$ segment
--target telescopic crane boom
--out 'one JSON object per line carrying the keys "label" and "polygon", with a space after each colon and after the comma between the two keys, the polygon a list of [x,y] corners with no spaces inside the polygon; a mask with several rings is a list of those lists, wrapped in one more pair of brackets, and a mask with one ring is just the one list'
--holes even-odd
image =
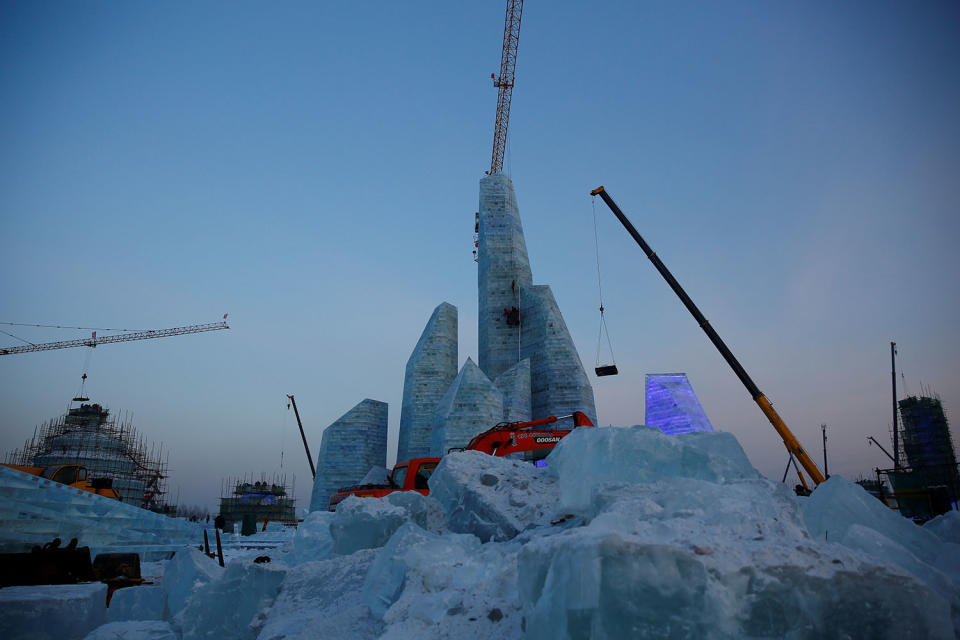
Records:
{"label": "telescopic crane boom", "polygon": [[518,45],[519,35],[523,5],[523,0],[507,0],[501,62],[499,76],[492,75],[494,87],[498,88],[498,99],[490,174],[501,173],[507,138]]}
{"label": "telescopic crane boom", "polygon": [[765,396],[759,389],[720,337],[653,250],[649,246],[602,186],[592,190],[591,195],[599,195],[633,238],[680,299],[736,374],[782,439],[789,452],[793,454],[817,486],[825,480],[824,476]]}
{"label": "telescopic crane boom", "polygon": [[37,344],[5,348],[0,348],[0,356],[32,352],[85,346],[94,347],[104,344],[133,341],[228,329],[230,328],[225,321],[214,323],[195,325],[165,329],[139,331],[98,337],[94,331],[90,338]]}

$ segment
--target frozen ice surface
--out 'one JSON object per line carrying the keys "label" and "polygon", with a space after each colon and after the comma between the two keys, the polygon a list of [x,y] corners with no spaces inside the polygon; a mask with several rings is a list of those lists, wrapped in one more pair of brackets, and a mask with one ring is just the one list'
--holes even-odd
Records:
{"label": "frozen ice surface", "polygon": [[6,467],[0,467],[0,544],[0,551],[7,552],[29,551],[33,545],[45,543],[57,537],[66,542],[76,536],[81,545],[90,547],[92,556],[107,551],[140,552],[142,559],[159,559],[185,544],[195,544],[203,538],[200,527],[183,519],[172,518],[85,491],[56,483],[49,480]]}
{"label": "frozen ice surface", "polygon": [[135,620],[165,620],[166,595],[162,586],[158,584],[146,585],[118,589],[113,593],[107,612],[107,619],[112,622]]}
{"label": "frozen ice surface", "polygon": [[361,602],[361,589],[366,573],[378,550],[361,550],[349,556],[331,558],[324,561],[307,562],[290,570],[281,584],[279,593],[258,636],[258,640],[312,640],[316,638],[333,638],[347,640],[372,640],[379,637],[383,629],[383,622],[372,617],[368,608]]}
{"label": "frozen ice surface", "polygon": [[259,630],[286,574],[287,568],[279,564],[236,561],[228,565],[222,576],[196,589],[175,621],[185,638],[230,638],[234,640],[253,639]]}
{"label": "frozen ice surface", "polygon": [[925,523],[923,528],[935,534],[943,541],[956,544],[960,544],[960,511],[950,511],[945,514],[936,517]]}
{"label": "frozen ice surface", "polygon": [[604,483],[644,483],[667,478],[694,478],[716,482],[729,480],[759,478],[760,474],[754,469],[734,436],[724,432],[685,434],[681,437],[669,436],[652,427],[634,426],[629,428],[605,427],[577,429],[560,441],[548,459],[548,467],[558,480],[563,508],[571,510],[584,509],[589,506],[592,492]]}
{"label": "frozen ice surface", "polygon": [[445,456],[430,479],[431,497],[439,501],[447,515],[450,531],[475,534],[483,541],[502,541],[511,539],[521,531],[535,524],[546,524],[555,511],[557,492],[554,479],[545,470],[523,461],[491,456],[475,451],[465,451]]}
{"label": "frozen ice surface", "polygon": [[83,640],[180,640],[180,636],[173,629],[168,622],[157,620],[142,620],[140,621],[121,621],[108,623],[97,628],[87,635]]}
{"label": "frozen ice surface", "polygon": [[103,582],[71,585],[14,586],[0,589],[0,637],[4,640],[63,640],[71,638],[81,638],[91,630],[106,622],[106,606],[107,587]]}
{"label": "frozen ice surface", "polygon": [[223,574],[224,570],[216,561],[206,556],[201,552],[193,548],[180,551],[168,562],[161,582],[166,596],[168,614],[173,618],[180,613],[190,597],[196,590],[217,579]]}
{"label": "frozen ice surface", "polygon": [[434,498],[424,496],[416,492],[393,492],[384,498],[359,498],[352,495],[339,504],[329,527],[331,537],[333,541],[333,552],[340,555],[348,555],[361,549],[382,547],[399,527],[406,522],[411,521],[424,528],[437,529],[442,526],[443,512]]}

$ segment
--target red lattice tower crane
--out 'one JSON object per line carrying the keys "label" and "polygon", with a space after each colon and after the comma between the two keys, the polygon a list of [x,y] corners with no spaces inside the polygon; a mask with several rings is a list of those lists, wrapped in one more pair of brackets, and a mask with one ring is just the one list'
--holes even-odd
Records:
{"label": "red lattice tower crane", "polygon": [[499,76],[491,74],[494,86],[498,88],[498,99],[491,166],[489,174],[501,173],[508,132],[509,118],[512,95],[523,4],[523,0],[507,0],[501,62]]}

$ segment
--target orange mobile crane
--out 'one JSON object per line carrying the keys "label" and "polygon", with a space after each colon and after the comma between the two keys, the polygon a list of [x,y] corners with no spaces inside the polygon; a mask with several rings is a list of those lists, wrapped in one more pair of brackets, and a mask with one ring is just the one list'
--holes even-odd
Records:
{"label": "orange mobile crane", "polygon": [[[815,463],[776,411],[764,393],[759,389],[730,350],[657,255],[645,241],[630,221],[611,198],[602,185],[590,192],[592,196],[600,196],[679,298],[735,373],[782,439],[788,451],[794,456],[817,486],[826,479]],[[804,489],[809,489],[802,475],[799,476]]]}

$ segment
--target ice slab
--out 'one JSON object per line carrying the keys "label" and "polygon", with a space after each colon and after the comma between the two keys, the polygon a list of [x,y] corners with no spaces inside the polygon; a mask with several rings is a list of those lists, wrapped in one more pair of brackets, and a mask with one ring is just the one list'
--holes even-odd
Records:
{"label": "ice slab", "polygon": [[68,638],[81,638],[92,630],[106,622],[106,606],[107,587],[103,582],[71,585],[16,586],[0,589],[0,638],[7,640],[29,639],[34,640],[62,640]]}
{"label": "ice slab", "polygon": [[670,437],[655,428],[640,426],[626,427],[599,427],[591,429],[577,429],[560,441],[548,459],[548,467],[558,480],[563,509],[582,510],[590,506],[592,492],[604,483],[644,483],[666,478],[692,478],[715,482],[757,478],[761,475],[754,469],[734,436],[724,432],[682,434]]}
{"label": "ice slab", "polygon": [[137,620],[165,620],[166,594],[162,586],[156,584],[124,588],[116,590],[112,595],[107,612],[107,617],[110,622]]}
{"label": "ice slab", "polygon": [[236,561],[228,565],[222,576],[196,589],[175,621],[185,638],[228,638],[239,640],[255,638],[276,596],[287,571],[286,567],[278,564]]}
{"label": "ice slab", "polygon": [[519,553],[519,590],[529,638],[592,638],[597,640],[630,637],[723,638],[837,637],[852,638],[952,637],[951,605],[930,587],[901,569],[875,561],[842,546],[809,539],[796,503],[787,490],[766,479],[738,480],[721,484],[693,478],[676,478],[647,484],[607,485],[595,492],[594,517],[583,526],[571,528],[554,536],[532,537]]}
{"label": "ice slab", "polygon": [[858,524],[873,529],[901,546],[911,549],[914,554],[926,563],[936,562],[943,541],[930,530],[919,526],[890,509],[861,487],[839,476],[833,476],[816,488],[812,495],[802,502],[803,515],[811,535],[817,539],[841,541],[851,525]]}
{"label": "ice slab", "polygon": [[333,547],[333,540],[330,533],[330,524],[335,514],[327,511],[315,511],[308,514],[298,527],[292,543],[292,550],[286,560],[287,564],[294,565],[306,562],[325,559],[330,557]]}
{"label": "ice slab", "polygon": [[956,544],[960,544],[960,511],[950,511],[945,514],[936,517],[924,524],[923,528],[935,534],[943,541]]}
{"label": "ice slab", "polygon": [[347,640],[361,640],[379,638],[383,630],[382,622],[372,617],[368,608],[361,602],[361,590],[367,570],[379,550],[361,550],[349,556],[339,556],[322,561],[309,562],[291,569],[281,584],[279,593],[258,636],[258,640],[312,640],[316,638],[335,638]]}
{"label": "ice slab", "polygon": [[148,554],[154,549],[159,549],[155,556],[169,556],[169,550],[187,544],[195,544],[203,538],[200,527],[195,523],[150,512],[132,505],[60,484],[7,467],[0,467],[0,544],[0,552],[28,552],[35,544],[42,544],[58,537],[65,541],[77,536],[81,545],[90,546],[92,555],[112,551],[128,551]]}
{"label": "ice slab", "polygon": [[180,551],[167,563],[162,582],[162,586],[166,595],[167,611],[171,618],[177,617],[195,591],[207,584],[217,579],[223,574],[224,570],[217,562],[195,549],[188,549]]}
{"label": "ice slab", "polygon": [[360,498],[352,496],[340,503],[334,516],[330,523],[330,534],[333,541],[333,552],[340,555],[347,555],[361,549],[382,547],[399,527],[406,522],[414,522],[424,528],[438,528],[442,526],[443,516],[442,510],[434,498],[423,496],[416,492],[395,492],[383,498]]}
{"label": "ice slab", "polygon": [[168,622],[157,620],[140,620],[138,621],[120,621],[108,623],[97,628],[87,635],[83,640],[180,640],[180,636],[173,629]]}
{"label": "ice slab", "polygon": [[421,579],[431,582],[437,587],[456,580],[475,581],[468,574],[475,576],[483,570],[476,563],[481,542],[475,536],[464,534],[437,535],[427,531],[408,521],[398,529],[370,567],[363,585],[363,601],[375,616],[380,618],[402,593],[409,571],[421,572]]}
{"label": "ice slab", "polygon": [[511,539],[521,531],[535,524],[546,524],[555,513],[558,494],[555,479],[544,470],[527,462],[491,456],[475,451],[467,451],[451,454],[443,458],[430,480],[431,497],[436,499],[446,512],[450,531],[474,534],[485,542],[490,540],[501,541]]}

